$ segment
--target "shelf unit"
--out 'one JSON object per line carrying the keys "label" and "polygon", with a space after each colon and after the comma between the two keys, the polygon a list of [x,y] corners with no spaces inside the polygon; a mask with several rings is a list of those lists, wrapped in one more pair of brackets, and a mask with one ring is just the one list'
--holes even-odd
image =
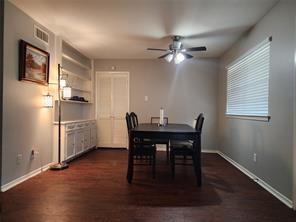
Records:
{"label": "shelf unit", "polygon": [[77,50],[69,44],[66,41],[62,40],[61,45],[61,61],[63,69],[62,71],[62,75],[66,76],[67,81],[69,85],[72,89],[72,96],[76,96],[83,97],[90,102],[86,103],[77,101],[69,101],[69,103],[73,103],[90,104],[93,102],[93,82],[92,77],[93,72],[92,61],[88,58],[83,55]]}
{"label": "shelf unit", "polygon": [[62,58],[64,58],[71,62],[76,64],[77,65],[78,65],[83,68],[88,70],[92,69],[91,68],[87,66],[75,59],[68,55],[64,53],[62,54]]}
{"label": "shelf unit", "polygon": [[61,100],[61,102],[66,103],[71,103],[82,104],[86,104],[90,105],[94,103],[90,102],[86,102],[71,100]]}

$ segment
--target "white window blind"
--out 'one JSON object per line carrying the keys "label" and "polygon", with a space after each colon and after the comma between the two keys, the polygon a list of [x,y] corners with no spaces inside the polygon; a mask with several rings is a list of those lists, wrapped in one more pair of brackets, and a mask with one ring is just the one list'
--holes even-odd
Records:
{"label": "white window blind", "polygon": [[226,115],[232,115],[241,116],[268,117],[269,115],[268,105],[269,85],[270,57],[270,45],[271,37],[257,46],[235,61],[227,67],[227,102]]}

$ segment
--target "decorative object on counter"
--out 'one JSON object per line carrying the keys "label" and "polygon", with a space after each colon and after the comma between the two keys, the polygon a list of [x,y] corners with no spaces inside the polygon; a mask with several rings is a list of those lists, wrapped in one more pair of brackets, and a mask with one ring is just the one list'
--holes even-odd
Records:
{"label": "decorative object on counter", "polygon": [[72,92],[71,87],[67,86],[66,86],[62,88],[63,97],[61,98],[66,99],[70,99],[71,97]]}
{"label": "decorative object on counter", "polygon": [[43,95],[43,107],[46,108],[53,108],[53,96],[49,94],[49,92],[45,95]]}
{"label": "decorative object on counter", "polygon": [[49,77],[49,64],[50,54],[47,52],[28,43],[23,40],[20,40],[19,45],[19,80],[22,81],[28,81],[44,85],[48,85]]}
{"label": "decorative object on counter", "polygon": [[[51,166],[50,167],[51,170],[63,170],[67,168],[68,168],[68,164],[66,162],[62,161],[61,160],[61,113],[62,109],[61,104],[61,89],[62,91],[61,84],[61,70],[62,68],[60,64],[58,64],[58,163],[55,164]],[[65,88],[64,86],[63,90]]]}
{"label": "decorative object on counter", "polygon": [[72,96],[69,100],[83,102],[87,102],[89,101],[84,99],[86,98],[82,97],[76,96]]}
{"label": "decorative object on counter", "polygon": [[164,119],[164,110],[161,106],[160,111],[160,113],[159,124],[157,125],[161,126],[165,126]]}

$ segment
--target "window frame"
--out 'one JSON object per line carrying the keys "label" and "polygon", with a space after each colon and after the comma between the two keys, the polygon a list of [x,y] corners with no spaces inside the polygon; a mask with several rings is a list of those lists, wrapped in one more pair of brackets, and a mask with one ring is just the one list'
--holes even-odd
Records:
{"label": "window frame", "polygon": [[[231,114],[227,113],[228,99],[228,91],[227,93],[228,85],[228,70],[229,68],[242,60],[269,42],[272,42],[272,36],[271,36],[261,42],[234,60],[225,67],[226,71],[226,101],[225,112],[224,112],[226,117],[232,119],[236,119],[251,120],[258,121],[269,122],[271,118],[270,113],[269,101],[270,91],[270,87],[269,89],[270,83],[270,67],[269,67],[269,71],[268,76],[269,74],[268,83],[268,99],[267,97],[268,103],[268,114],[266,115],[258,115],[238,114]],[[269,59],[271,62],[271,46],[270,44],[270,50]],[[268,65],[271,66],[271,63]]]}

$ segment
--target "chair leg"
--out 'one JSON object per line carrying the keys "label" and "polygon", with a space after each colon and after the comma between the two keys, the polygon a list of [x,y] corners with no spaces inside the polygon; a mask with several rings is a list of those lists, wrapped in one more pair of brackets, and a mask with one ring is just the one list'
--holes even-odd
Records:
{"label": "chair leg", "polygon": [[193,162],[194,171],[196,176],[197,184],[199,184],[199,170],[198,161],[196,155],[197,154],[193,154],[192,158]]}
{"label": "chair leg", "polygon": [[152,157],[152,170],[153,178],[155,178],[155,173],[156,159],[156,155],[155,153]]}
{"label": "chair leg", "polygon": [[176,178],[175,177],[175,157],[173,153],[174,152],[170,152],[170,160],[172,175],[172,179]]}
{"label": "chair leg", "polygon": [[166,143],[166,153],[167,163],[169,163],[169,157],[170,159],[169,150],[169,143]]}

